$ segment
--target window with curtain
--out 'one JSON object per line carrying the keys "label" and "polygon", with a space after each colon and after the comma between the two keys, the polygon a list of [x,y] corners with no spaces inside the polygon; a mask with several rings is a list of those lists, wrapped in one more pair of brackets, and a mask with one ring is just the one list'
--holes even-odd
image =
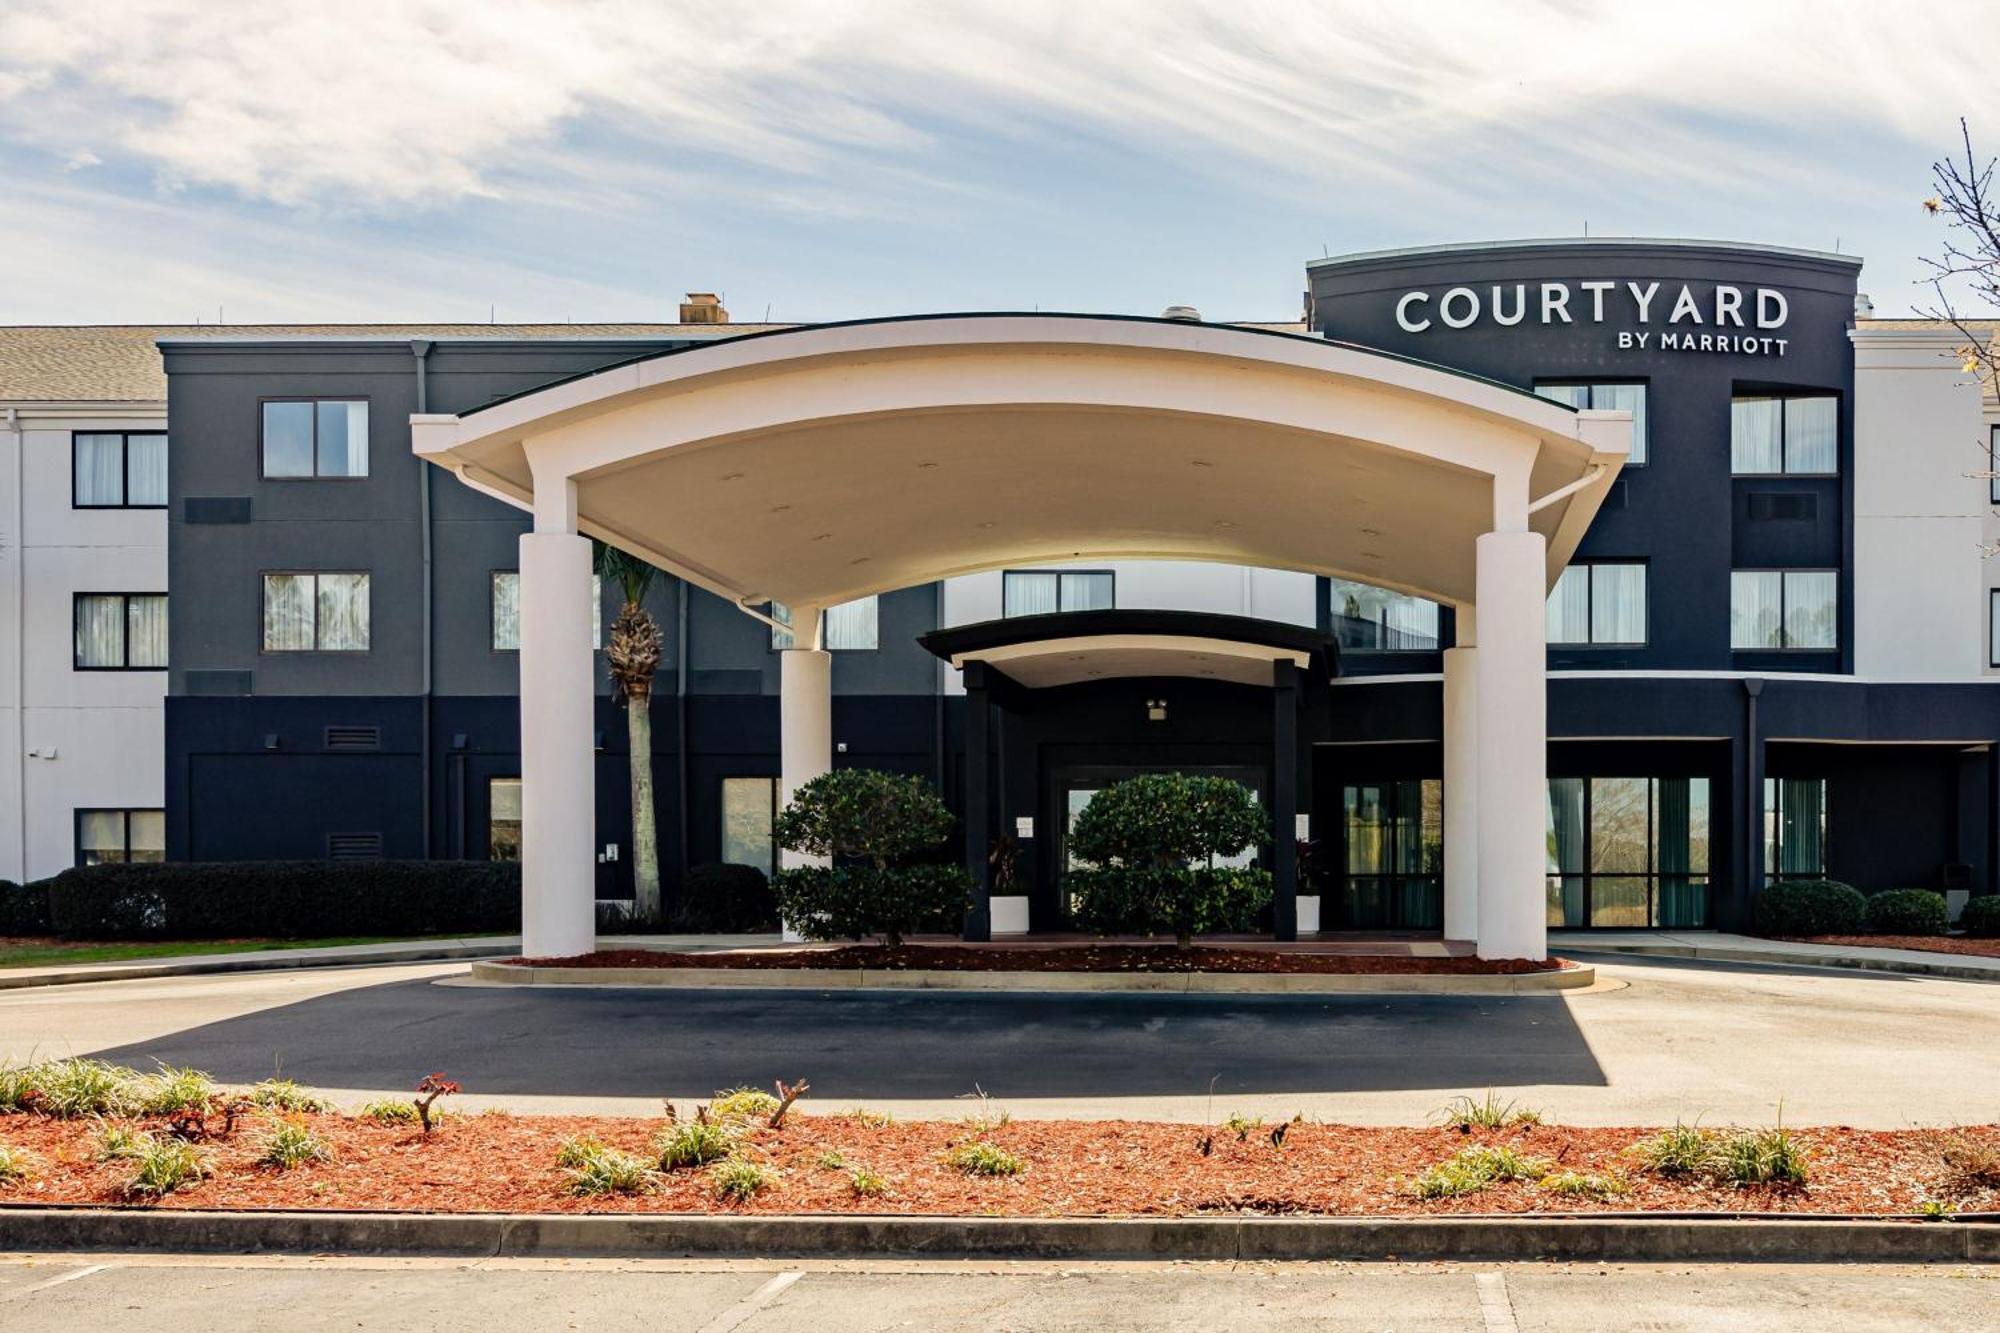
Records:
{"label": "window with curtain", "polygon": [[1534,393],[1579,409],[1629,411],[1633,419],[1632,447],[1627,466],[1642,465],[1647,462],[1646,384],[1642,383],[1579,383],[1548,382],[1535,384]]}
{"label": "window with curtain", "polygon": [[357,572],[266,573],[263,577],[263,652],[315,651],[334,652],[366,652],[370,645],[370,575]]}
{"label": "window with curtain", "polygon": [[1634,645],[1646,643],[1647,621],[1646,565],[1634,562],[1574,563],[1563,571],[1549,597],[1546,612],[1546,642],[1553,645]]}
{"label": "window with curtain", "polygon": [[773,829],[777,806],[777,779],[768,777],[728,777],[721,780],[721,860],[726,863],[756,867],[768,877],[774,873],[776,852]]}
{"label": "window with curtain", "polygon": [[2000,424],[1989,427],[1989,500],[1993,504],[2000,505]]}
{"label": "window with curtain", "polygon": [[1765,778],[1764,783],[1764,870],[1768,880],[1795,878],[1815,879],[1825,876],[1826,808],[1826,784],[1823,778]]}
{"label": "window with curtain", "polygon": [[[520,588],[518,571],[493,571],[490,576],[491,646],[495,652],[517,652],[520,648]],[[601,577],[593,574],[592,585],[592,646],[600,650],[603,646],[603,590]]]}
{"label": "window with curtain", "polygon": [[154,809],[81,809],[76,812],[76,833],[75,864],[79,866],[128,863],[156,863],[165,861],[164,811]]}
{"label": "window with curtain", "polygon": [[167,667],[167,594],[81,593],[74,597],[74,667],[79,670],[155,670]]}
{"label": "window with curtain", "polygon": [[1343,788],[1344,871],[1341,896],[1332,913],[1343,929],[1439,929],[1442,924],[1442,784],[1436,778],[1348,785]]}
{"label": "window with curtain", "polygon": [[1547,924],[1557,928],[1697,927],[1707,925],[1709,901],[1709,780],[1701,777],[1563,777],[1549,779],[1547,818]]}
{"label": "window with curtain", "polygon": [[[872,651],[878,647],[878,621],[879,597],[872,595],[825,609],[823,626],[823,647],[830,651]],[[795,646],[795,636],[790,630],[772,627],[770,647],[775,650],[784,650]],[[790,607],[775,601],[769,604],[771,617],[788,626],[793,623]]]}
{"label": "window with curtain", "polygon": [[522,858],[522,780],[518,777],[496,777],[488,780],[488,857],[490,861],[517,862]]}
{"label": "window with curtain", "polygon": [[1011,617],[1066,612],[1111,609],[1115,608],[1115,575],[1109,571],[1055,571],[1009,570],[1003,572],[1003,617]]}
{"label": "window with curtain", "polygon": [[1343,649],[1366,651],[1435,651],[1440,647],[1439,608],[1437,603],[1364,583],[1330,578],[1330,621],[1336,640]]}
{"label": "window with curtain", "polygon": [[1731,457],[1734,476],[1794,474],[1831,475],[1838,473],[1839,399],[1830,395],[1786,397],[1739,397],[1732,399]]}
{"label": "window with curtain", "polygon": [[262,414],[262,474],[266,479],[355,478],[368,476],[368,403],[364,400],[309,399],[264,402]]}
{"label": "window with curtain", "polygon": [[72,435],[72,508],[159,508],[167,505],[167,435],[158,432],[94,433],[79,432]]}
{"label": "window with curtain", "polygon": [[1730,619],[1731,647],[1735,650],[1792,650],[1825,651],[1838,648],[1838,571],[1826,570],[1732,570]]}

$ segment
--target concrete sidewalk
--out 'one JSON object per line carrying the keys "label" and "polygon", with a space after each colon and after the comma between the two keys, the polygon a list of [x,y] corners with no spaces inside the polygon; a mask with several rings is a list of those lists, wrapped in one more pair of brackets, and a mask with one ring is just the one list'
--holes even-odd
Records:
{"label": "concrete sidewalk", "polygon": [[1917,949],[1869,948],[1773,940],[1715,931],[1662,932],[1552,931],[1549,937],[1551,951],[1566,955],[1585,954],[1640,956],[1758,964],[1840,968],[1981,981],[2000,981],[2000,959]]}

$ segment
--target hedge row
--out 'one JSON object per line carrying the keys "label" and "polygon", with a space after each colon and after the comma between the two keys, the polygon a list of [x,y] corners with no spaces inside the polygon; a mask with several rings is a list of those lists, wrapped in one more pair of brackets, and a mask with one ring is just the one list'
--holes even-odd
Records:
{"label": "hedge row", "polygon": [[165,863],[103,865],[66,870],[49,883],[48,918],[54,934],[69,939],[114,940],[206,939],[239,937],[284,939],[514,932],[519,929],[521,883],[518,863],[430,861]]}

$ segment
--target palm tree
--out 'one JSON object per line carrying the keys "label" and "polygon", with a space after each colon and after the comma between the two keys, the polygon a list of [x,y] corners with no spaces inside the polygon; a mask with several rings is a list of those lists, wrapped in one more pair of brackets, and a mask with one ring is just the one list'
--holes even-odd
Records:
{"label": "palm tree", "polygon": [[593,541],[593,567],[600,580],[618,585],[624,602],[612,626],[606,653],[615,699],[625,703],[628,726],[630,786],[633,836],[634,916],[641,923],[658,924],[662,909],[652,763],[650,704],[654,676],[660,664],[662,637],[658,624],[642,602],[660,572],[654,565],[615,547]]}

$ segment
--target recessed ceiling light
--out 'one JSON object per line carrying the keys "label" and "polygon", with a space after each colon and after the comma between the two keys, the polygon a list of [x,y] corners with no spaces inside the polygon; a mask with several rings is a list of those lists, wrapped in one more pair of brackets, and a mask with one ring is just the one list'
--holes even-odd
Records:
{"label": "recessed ceiling light", "polygon": [[935,461],[922,461],[917,465],[919,469],[928,469],[935,468],[940,465]]}
{"label": "recessed ceiling light", "polygon": [[1362,535],[1370,537],[1378,537],[1382,534],[1377,529],[1363,527],[1359,530]]}
{"label": "recessed ceiling light", "polygon": [[815,542],[820,542],[830,539],[833,534],[824,532],[815,535],[810,539]]}
{"label": "recessed ceiling light", "polygon": [[858,565],[866,563],[869,561],[870,557],[863,556],[853,559],[850,563],[853,565]]}
{"label": "recessed ceiling light", "polygon": [[996,525],[994,520],[979,521],[975,526],[980,529],[991,529]]}
{"label": "recessed ceiling light", "polygon": [[1234,521],[1219,519],[1214,524],[1217,528],[1229,529],[1234,528],[1238,525]]}
{"label": "recessed ceiling light", "polygon": [[1211,468],[1215,465],[1212,461],[1204,459],[1195,459],[1191,461],[1193,466],[1203,468]]}
{"label": "recessed ceiling light", "polygon": [[788,511],[793,507],[788,504],[779,504],[771,507],[769,512],[774,513],[779,513]]}
{"label": "recessed ceiling light", "polygon": [[1379,561],[1383,558],[1380,553],[1369,551],[1363,551],[1361,555],[1363,559]]}
{"label": "recessed ceiling light", "polygon": [[721,481],[730,482],[742,479],[746,475],[741,472],[724,473],[720,478]]}

